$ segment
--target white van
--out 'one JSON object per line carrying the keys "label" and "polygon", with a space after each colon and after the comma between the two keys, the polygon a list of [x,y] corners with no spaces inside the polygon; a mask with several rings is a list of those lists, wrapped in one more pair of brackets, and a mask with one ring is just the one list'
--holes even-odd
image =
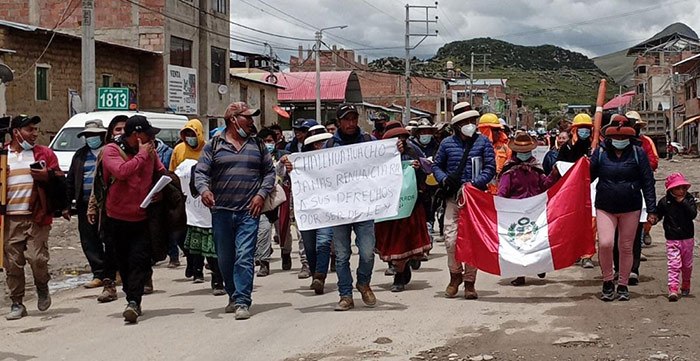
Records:
{"label": "white van", "polygon": [[51,142],[49,146],[57,156],[61,170],[68,172],[73,156],[76,151],[85,145],[85,139],[76,135],[84,129],[86,121],[97,119],[101,120],[104,126],[107,127],[113,118],[118,115],[122,115],[131,116],[137,114],[145,116],[152,125],[161,129],[157,137],[173,148],[175,144],[179,139],[179,133],[189,119],[186,116],[180,115],[150,112],[122,111],[96,111],[98,112],[79,113],[70,118],[63,126]]}

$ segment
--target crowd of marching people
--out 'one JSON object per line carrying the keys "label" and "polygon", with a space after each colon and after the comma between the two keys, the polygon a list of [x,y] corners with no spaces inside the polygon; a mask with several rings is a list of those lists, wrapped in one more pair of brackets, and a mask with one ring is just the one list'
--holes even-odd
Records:
{"label": "crowd of marching people", "polygon": [[[512,131],[504,121],[491,113],[482,114],[465,102],[456,104],[449,122],[434,124],[428,119],[412,120],[406,126],[383,112],[373,115],[374,131],[368,134],[359,126],[360,114],[352,103],[338,106],[335,119],[323,125],[309,118],[293,122],[294,137],[288,143],[278,125],[257,130],[254,119],[261,111],[237,101],[226,108],[224,128],[207,137],[200,121],[192,118],[180,132],[180,141],[172,150],[157,138],[159,131],[143,115],[117,116],[105,127],[100,120],[88,121],[79,136],[85,139],[85,146],[76,152],[67,175],[60,171],[54,151],[36,143],[39,117],[16,116],[11,122],[11,142],[5,146],[9,149],[8,204],[5,219],[5,265],[12,306],[7,320],[17,320],[28,314],[23,302],[25,287],[24,262],[30,263],[38,296],[37,307],[42,312],[50,307],[47,239],[55,211],[67,219],[77,214],[80,241],[94,278],[85,288],[102,288],[98,303],[118,300],[117,286],[121,285],[126,296],[125,322],[136,323],[141,315],[143,295],[153,292],[153,265],[169,258],[168,267],[180,268],[180,252],[185,258],[184,276],[194,283],[205,283],[205,270],[209,268],[212,294],[229,296],[224,310],[239,319],[249,319],[254,278],[273,274],[270,263],[275,243],[279,245],[283,271],[292,269],[292,241],[298,240],[301,279],[312,279],[308,287],[317,294],[325,293],[328,272],[336,273],[339,298],[335,311],[354,309],[354,288],[367,308],[378,304],[371,286],[376,254],[387,266],[386,274],[393,277],[391,292],[404,291],[439,239],[445,240],[449,278],[443,295],[455,298],[463,285],[465,299],[477,299],[477,268],[456,259],[461,189],[467,184],[497,197],[521,199],[544,193],[563,176],[557,164],[589,158],[591,181],[597,182],[593,217],[580,221],[590,225],[598,240],[598,257],[603,279],[601,300],[630,300],[629,286],[638,284],[642,243],[650,243],[649,228],[663,221],[668,257],[668,299],[673,302],[690,293],[694,236],[695,200],[682,173],[671,174],[665,181],[666,194],[657,201],[653,182],[659,157],[652,141],[641,133],[645,124],[637,112],[612,115],[607,125],[597,130],[590,116],[581,112],[570,122],[562,122],[553,133],[536,135],[523,130]],[[403,163],[416,175],[418,197],[409,217],[377,223],[372,220],[301,231],[296,227],[290,174],[294,167],[288,155],[385,139],[395,141]],[[354,279],[350,264],[352,240],[357,247],[359,260]],[[142,205],[154,184],[166,177],[167,185]],[[541,164],[532,152],[541,144],[550,147]],[[593,255],[582,255],[580,266],[593,269]],[[525,274],[511,281],[512,286],[526,285]]]}

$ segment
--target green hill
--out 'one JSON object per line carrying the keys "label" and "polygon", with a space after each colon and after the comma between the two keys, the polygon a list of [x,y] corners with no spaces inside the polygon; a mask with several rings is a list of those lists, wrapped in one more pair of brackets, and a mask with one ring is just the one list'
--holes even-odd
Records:
{"label": "green hill", "polygon": [[[559,109],[559,103],[595,105],[600,78],[608,78],[608,100],[616,94],[618,88],[614,80],[601,71],[592,60],[582,54],[551,45],[531,46],[521,46],[490,38],[478,38],[469,40],[452,42],[441,47],[435,56],[425,62],[414,59],[413,73],[420,75],[440,77],[445,77],[445,65],[447,61],[453,61],[455,67],[465,73],[469,72],[471,53],[488,54],[485,68],[483,57],[476,57],[475,62],[475,79],[484,78],[508,78],[509,92],[518,92],[523,94],[524,104],[532,108],[537,107],[544,112],[551,112]],[[373,70],[399,73],[403,72],[403,60],[396,58],[382,58],[372,62],[370,66]]]}

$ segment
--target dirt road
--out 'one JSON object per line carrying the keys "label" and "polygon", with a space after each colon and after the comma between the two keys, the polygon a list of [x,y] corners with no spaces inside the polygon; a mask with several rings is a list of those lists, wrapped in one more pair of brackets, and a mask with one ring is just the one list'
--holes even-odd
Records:
{"label": "dirt road", "polygon": [[[212,296],[206,284],[195,285],[183,278],[184,269],[156,268],[155,277],[156,292],[143,300],[144,315],[138,325],[124,325],[121,316],[124,305],[123,293],[118,301],[108,304],[98,304],[95,299],[98,291],[79,288],[55,293],[53,307],[45,313],[38,313],[34,300],[28,301],[30,317],[12,323],[0,318],[0,360],[97,360],[120,359],[145,360],[390,360],[664,360],[700,360],[700,353],[697,309],[700,303],[695,295],[670,304],[666,299],[666,259],[661,226],[653,229],[654,244],[643,251],[649,260],[641,264],[641,285],[631,287],[632,301],[604,303],[597,299],[602,282],[599,269],[587,270],[577,267],[548,274],[546,279],[529,279],[526,287],[511,287],[508,280],[480,273],[478,277],[479,300],[445,299],[442,294],[448,278],[444,246],[437,243],[430,260],[416,272],[406,292],[389,293],[391,278],[383,276],[385,266],[377,261],[372,282],[379,300],[378,308],[366,309],[356,293],[356,310],[340,313],[331,311],[337,300],[336,277],[330,274],[325,295],[316,296],[308,288],[309,280],[297,280],[295,272],[281,272],[279,258],[272,263],[273,274],[265,278],[256,278],[251,320],[235,321],[231,315],[223,313],[226,298]],[[680,163],[663,162],[656,178],[663,178],[668,172],[681,169],[700,187],[700,161],[684,160]],[[59,249],[51,252],[53,265],[61,258]],[[79,244],[72,244],[80,257]]]}

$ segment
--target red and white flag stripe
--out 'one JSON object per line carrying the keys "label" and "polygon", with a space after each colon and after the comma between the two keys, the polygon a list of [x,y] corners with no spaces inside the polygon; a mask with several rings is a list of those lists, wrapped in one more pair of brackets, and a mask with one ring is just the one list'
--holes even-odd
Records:
{"label": "red and white flag stripe", "polygon": [[578,161],[567,174],[545,193],[527,199],[508,199],[494,196],[470,186],[465,186],[463,190],[464,207],[460,210],[458,234],[456,249],[456,259],[489,273],[506,277],[533,275],[565,268],[573,265],[581,256],[595,254],[595,243],[591,217],[590,179],[589,160],[584,157]]}

